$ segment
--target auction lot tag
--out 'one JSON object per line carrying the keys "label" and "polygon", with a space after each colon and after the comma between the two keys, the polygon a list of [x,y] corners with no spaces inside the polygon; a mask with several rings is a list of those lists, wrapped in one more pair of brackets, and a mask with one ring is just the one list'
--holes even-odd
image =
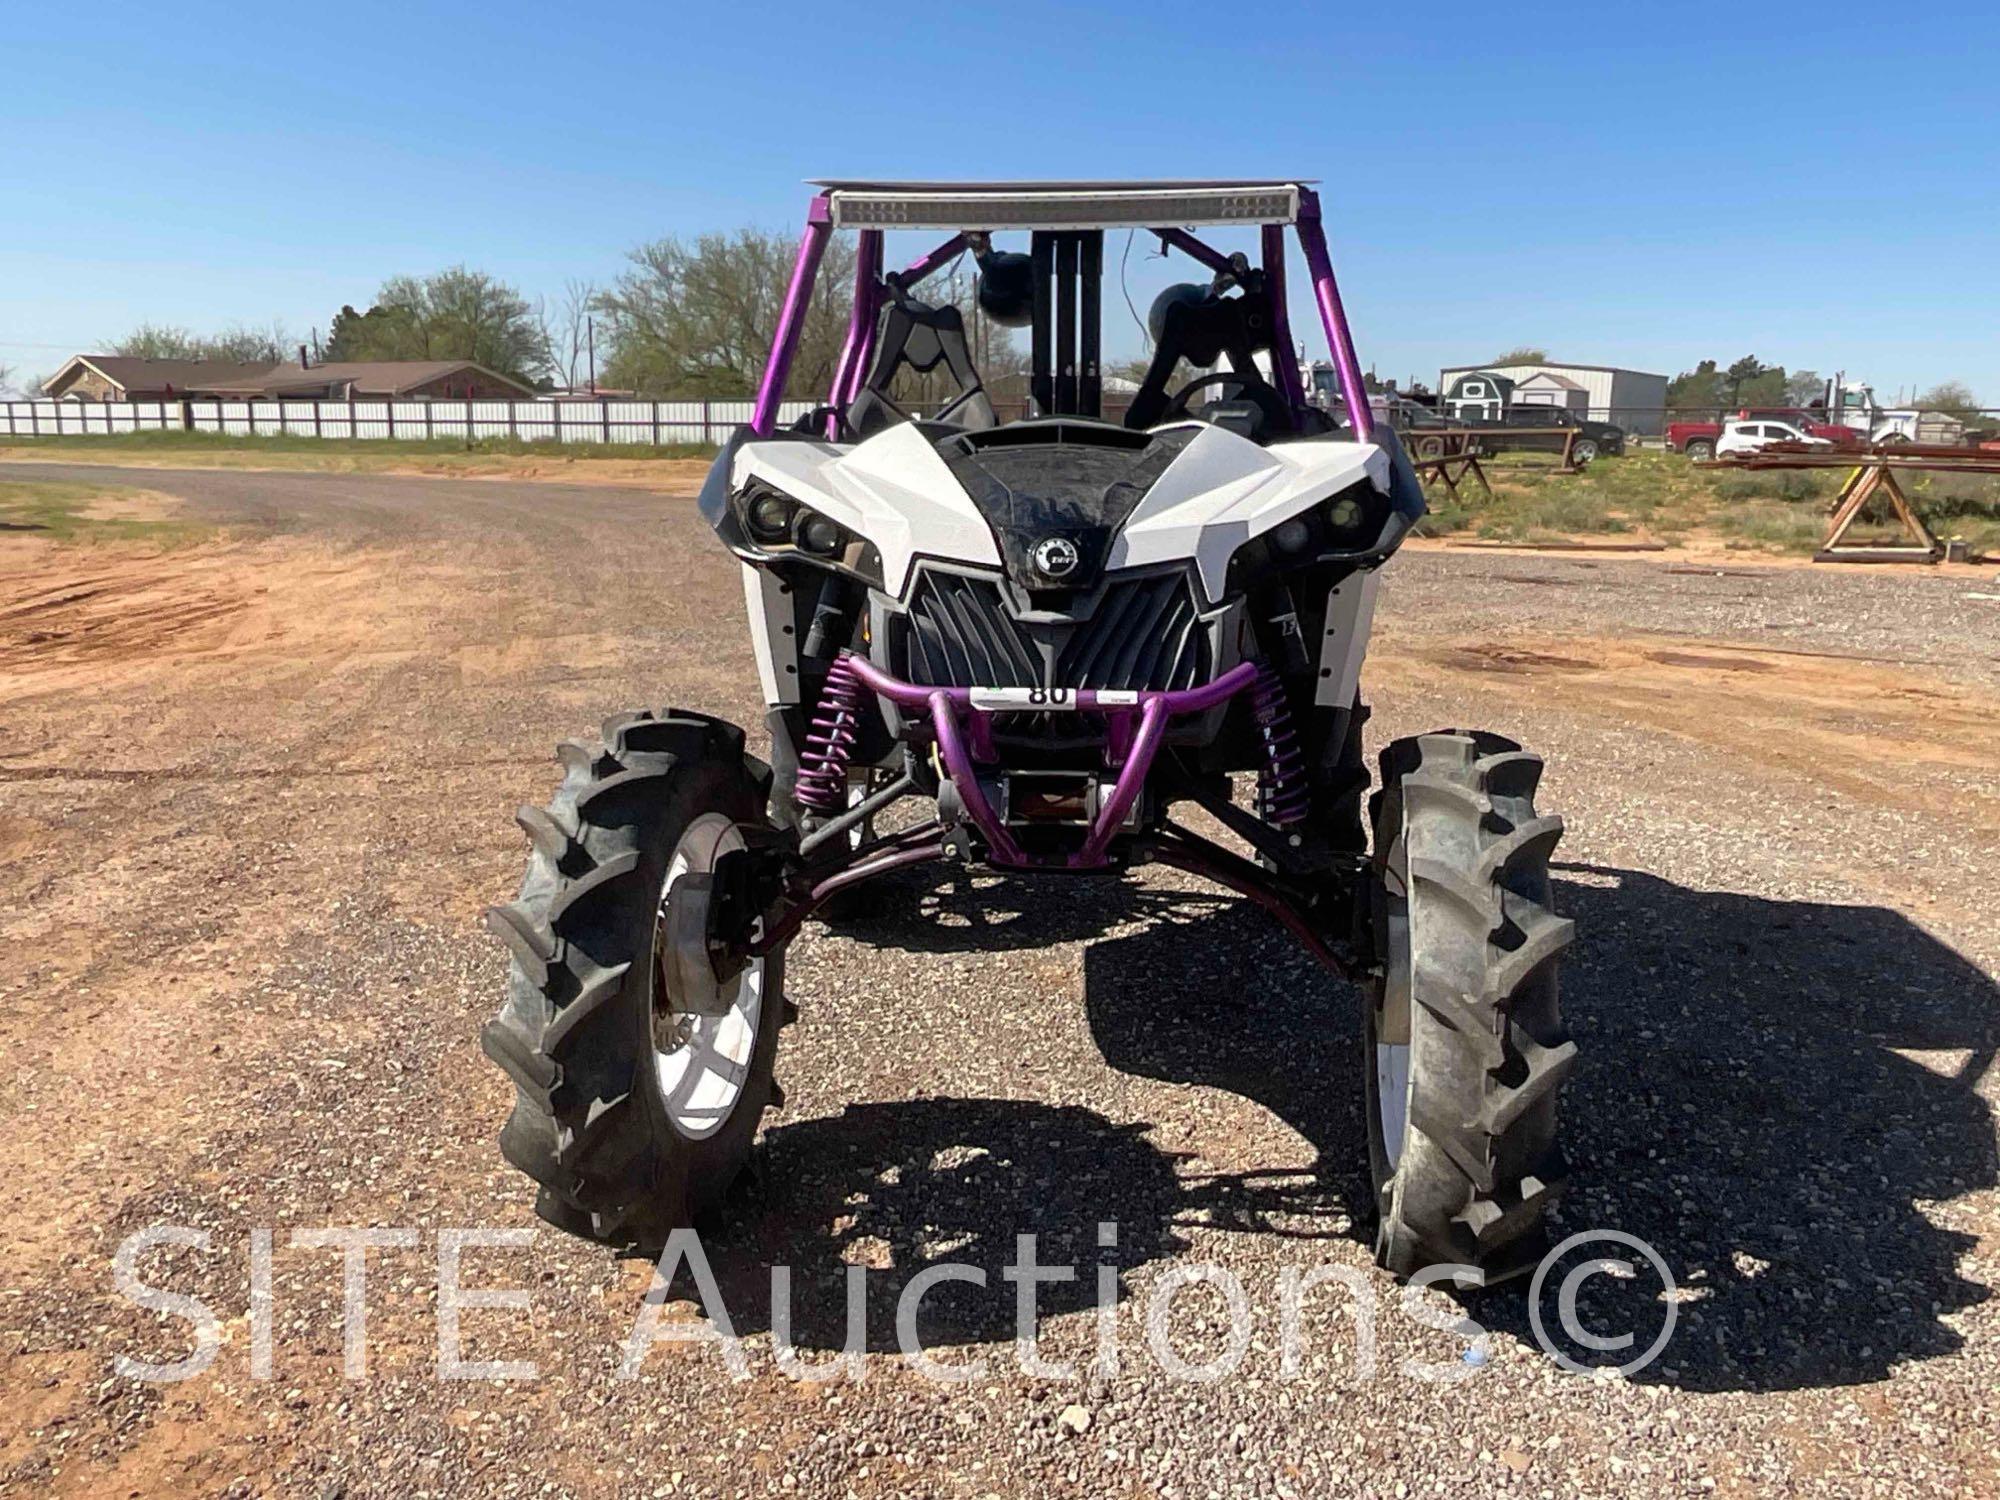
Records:
{"label": "auction lot tag", "polygon": [[[976,687],[969,690],[969,703],[973,709],[986,712],[1079,712],[1078,691],[1070,688]],[[1094,693],[1094,708],[1138,706],[1139,692],[1128,690],[1099,690]]]}

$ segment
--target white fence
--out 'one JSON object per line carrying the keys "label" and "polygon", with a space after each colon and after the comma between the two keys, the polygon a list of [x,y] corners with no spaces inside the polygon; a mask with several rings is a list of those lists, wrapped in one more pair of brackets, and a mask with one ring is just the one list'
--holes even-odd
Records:
{"label": "white fence", "polygon": [[[282,435],[346,439],[454,440],[493,438],[576,443],[719,444],[751,417],[751,400],[599,401],[422,400],[418,401],[184,401],[84,402],[0,400],[0,437],[109,435],[159,430],[208,432],[246,436]],[[778,424],[787,426],[812,409],[814,402],[796,401],[781,405]]]}

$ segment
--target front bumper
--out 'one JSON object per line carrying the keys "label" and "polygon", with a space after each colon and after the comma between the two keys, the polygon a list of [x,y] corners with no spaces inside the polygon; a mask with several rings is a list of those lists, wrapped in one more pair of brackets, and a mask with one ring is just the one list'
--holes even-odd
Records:
{"label": "front bumper", "polygon": [[[1204,685],[1168,690],[986,688],[923,685],[903,681],[850,651],[839,662],[862,686],[903,710],[921,712],[943,768],[967,817],[987,843],[992,864],[1013,867],[1085,870],[1105,867],[1113,841],[1140,796],[1172,718],[1211,711],[1252,686],[1259,676],[1255,664],[1243,661]],[[1099,717],[1105,726],[1105,763],[1117,773],[1114,786],[1098,807],[1079,848],[1059,856],[1037,856],[1024,849],[991,804],[980,781],[979,766],[999,764],[992,731],[995,714],[1073,712]]]}

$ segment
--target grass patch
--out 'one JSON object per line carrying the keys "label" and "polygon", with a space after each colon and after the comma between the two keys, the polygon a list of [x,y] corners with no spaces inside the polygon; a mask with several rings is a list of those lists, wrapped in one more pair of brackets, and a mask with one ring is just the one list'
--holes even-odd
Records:
{"label": "grass patch", "polygon": [[[1515,460],[1543,455],[1509,455],[1508,465],[1489,468],[1492,499],[1461,483],[1458,500],[1435,486],[1433,511],[1419,526],[1422,535],[1469,534],[1497,540],[1540,541],[1630,533],[1649,538],[1683,541],[1703,534],[1733,546],[1802,553],[1815,551],[1827,528],[1829,507],[1850,470],[1699,470],[1678,453],[1645,450],[1596,461],[1579,475],[1549,473],[1549,463],[1515,468]],[[2000,477],[1952,474],[1898,475],[1917,512],[1941,539],[1963,538],[1977,551],[2000,554]],[[1849,534],[1857,538],[1901,536],[1893,520],[1884,524],[1864,523]]]}
{"label": "grass patch", "polygon": [[168,545],[183,544],[205,534],[205,527],[148,514],[154,507],[142,493],[80,484],[0,481],[0,541],[19,535],[66,543],[146,540]]}

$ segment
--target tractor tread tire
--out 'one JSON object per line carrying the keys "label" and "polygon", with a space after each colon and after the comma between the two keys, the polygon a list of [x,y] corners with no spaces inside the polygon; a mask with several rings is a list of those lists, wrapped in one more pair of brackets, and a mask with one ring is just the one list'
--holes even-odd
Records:
{"label": "tractor tread tire", "polygon": [[535,1211],[556,1227],[636,1253],[656,1249],[668,1233],[713,1211],[746,1163],[761,1114],[782,1097],[772,1076],[777,1033],[797,1012],[783,997],[782,952],[767,956],[757,1035],[741,1093],[728,1119],[708,1137],[678,1133],[651,1079],[652,933],[659,892],[681,830],[702,813],[722,811],[737,822],[762,822],[771,779],[764,765],[745,753],[742,730],[708,716],[671,710],[624,713],[605,720],[600,744],[565,743],[557,750],[564,777],[548,807],[523,807],[516,816],[531,849],[517,899],[488,910],[485,923],[509,951],[506,998],[481,1035],[481,1048],[515,1086],[515,1105],[499,1136],[503,1157],[539,1184]]}
{"label": "tractor tread tire", "polygon": [[[1379,1222],[1376,1257],[1401,1278],[1438,1263],[1471,1266],[1488,1285],[1533,1268],[1545,1246],[1543,1216],[1562,1190],[1566,1173],[1556,1133],[1557,1099],[1578,1054],[1560,1016],[1557,970],[1575,927],[1550,909],[1548,859],[1563,830],[1560,818],[1539,815],[1533,803],[1542,761],[1499,736],[1449,731],[1394,742],[1381,755],[1382,787],[1371,800],[1378,870],[1400,859],[1409,900],[1411,1009],[1409,1125],[1394,1169],[1376,1145]],[[1379,1112],[1371,1093],[1368,1123],[1379,1136]]]}

